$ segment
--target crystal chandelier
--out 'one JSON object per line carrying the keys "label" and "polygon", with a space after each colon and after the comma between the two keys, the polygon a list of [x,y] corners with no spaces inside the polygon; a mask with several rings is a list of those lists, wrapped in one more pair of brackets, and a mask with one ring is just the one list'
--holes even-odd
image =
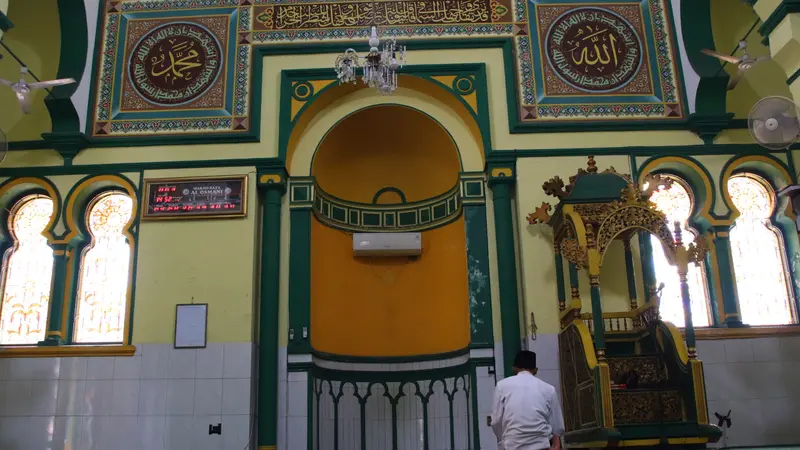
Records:
{"label": "crystal chandelier", "polygon": [[[377,89],[382,95],[390,95],[398,86],[397,70],[405,65],[405,47],[397,45],[395,38],[385,41],[381,50],[376,26],[372,26],[370,40],[369,38],[370,51],[364,58],[362,81],[370,87]],[[344,53],[338,56],[335,63],[335,68],[340,84],[356,82],[357,74],[357,68],[361,67],[361,59],[353,49],[347,49]]]}

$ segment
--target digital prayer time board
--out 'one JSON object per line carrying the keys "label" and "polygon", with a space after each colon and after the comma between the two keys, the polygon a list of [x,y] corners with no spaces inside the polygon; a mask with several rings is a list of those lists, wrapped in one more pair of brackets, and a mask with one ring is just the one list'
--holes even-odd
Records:
{"label": "digital prayer time board", "polygon": [[244,217],[247,213],[246,199],[247,195],[247,175],[240,176],[203,178],[160,179],[145,180],[145,191],[146,195],[142,218],[147,220],[166,219],[191,219]]}

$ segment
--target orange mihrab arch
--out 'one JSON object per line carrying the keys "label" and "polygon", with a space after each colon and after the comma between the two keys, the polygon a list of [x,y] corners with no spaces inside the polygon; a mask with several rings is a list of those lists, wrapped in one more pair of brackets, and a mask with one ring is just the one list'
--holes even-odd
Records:
{"label": "orange mihrab arch", "polygon": [[[327,226],[312,217],[311,238],[311,309],[312,345],[315,350],[340,355],[381,357],[427,355],[462,349],[469,345],[469,306],[465,227],[463,217],[445,226],[423,232],[423,256],[413,259],[405,257],[355,258],[352,251],[352,235]],[[342,200],[370,204],[376,199],[383,205],[381,191],[392,193],[386,197],[399,201],[403,197],[409,202],[424,200],[446,192],[458,182],[461,165],[458,150],[449,133],[437,122],[421,112],[402,106],[383,105],[368,108],[350,115],[326,134],[313,160],[312,173],[321,189]],[[374,130],[376,136],[392,136],[373,141],[365,130]]]}

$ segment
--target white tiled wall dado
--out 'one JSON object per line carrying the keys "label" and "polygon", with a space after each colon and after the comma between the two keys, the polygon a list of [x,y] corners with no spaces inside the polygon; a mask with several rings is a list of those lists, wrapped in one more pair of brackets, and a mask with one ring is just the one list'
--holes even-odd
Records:
{"label": "white tiled wall dado", "polygon": [[305,372],[288,372],[286,379],[286,446],[278,450],[306,449],[308,442],[308,394],[309,389],[308,384],[308,374]]}
{"label": "white tiled wall dado", "polygon": [[751,339],[707,340],[697,342],[698,357],[704,362],[704,366],[710,421],[716,424],[715,411],[725,415],[731,409],[732,426],[726,434],[726,446],[757,446],[800,444],[800,429],[797,425],[800,412],[800,335]]}
{"label": "white tiled wall dado", "polygon": [[[169,344],[138,344],[136,355],[129,357],[0,359],[0,449],[5,450],[143,450],[251,450],[253,398],[251,394],[253,347],[250,343],[210,344],[206,349],[176,350]],[[208,435],[208,425],[222,423],[222,435]]]}

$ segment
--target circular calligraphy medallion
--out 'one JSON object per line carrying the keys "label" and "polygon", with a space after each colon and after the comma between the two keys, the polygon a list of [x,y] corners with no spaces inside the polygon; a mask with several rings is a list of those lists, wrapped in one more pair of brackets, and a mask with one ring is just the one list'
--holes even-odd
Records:
{"label": "circular calligraphy medallion", "polygon": [[214,35],[207,28],[194,23],[176,22],[157,27],[141,38],[132,50],[129,62],[129,74],[132,86],[140,96],[149,102],[161,106],[174,106],[189,103],[204,94],[215,82],[221,71],[222,61],[222,47]]}
{"label": "circular calligraphy medallion", "polygon": [[579,8],[568,11],[556,19],[550,27],[546,36],[546,53],[551,66],[559,78],[570,86],[582,91],[595,93],[610,92],[621,88],[628,84],[638,72],[642,62],[642,46],[638,35],[630,23],[619,15],[606,9],[596,8]]}

